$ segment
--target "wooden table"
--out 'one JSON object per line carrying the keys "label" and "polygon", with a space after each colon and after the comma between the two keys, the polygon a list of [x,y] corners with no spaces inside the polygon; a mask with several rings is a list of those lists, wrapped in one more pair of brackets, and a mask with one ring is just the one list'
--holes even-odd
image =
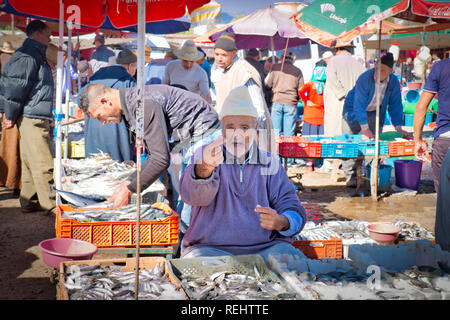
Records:
{"label": "wooden table", "polygon": [[[352,159],[356,160],[357,179],[357,183],[355,193],[356,194],[358,193],[361,185],[361,181],[364,180],[370,180],[369,178],[364,176],[361,174],[362,164],[363,160],[371,160],[375,158],[376,157],[372,155],[368,156],[348,157],[285,157],[280,155],[280,159],[284,160],[284,167],[287,173],[288,168],[287,167],[287,159],[291,158],[298,159],[335,159],[348,160]],[[389,158],[389,155],[379,155],[378,157],[380,160],[383,159]],[[337,170],[339,168],[333,168],[333,170]]]}

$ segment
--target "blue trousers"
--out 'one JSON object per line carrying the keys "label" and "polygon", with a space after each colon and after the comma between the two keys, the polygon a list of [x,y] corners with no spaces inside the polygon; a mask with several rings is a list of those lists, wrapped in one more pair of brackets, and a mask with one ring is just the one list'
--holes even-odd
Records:
{"label": "blue trousers", "polygon": [[294,136],[295,134],[296,123],[297,113],[297,107],[293,106],[278,104],[273,104],[271,108],[271,115],[274,129],[277,136]]}

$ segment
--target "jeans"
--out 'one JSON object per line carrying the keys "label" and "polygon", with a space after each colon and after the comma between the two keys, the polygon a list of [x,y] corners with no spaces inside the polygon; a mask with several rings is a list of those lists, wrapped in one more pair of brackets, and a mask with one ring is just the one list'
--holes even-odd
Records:
{"label": "jeans", "polygon": [[450,229],[450,214],[449,210],[450,204],[450,200],[448,196],[450,193],[450,150],[447,146],[447,152],[440,166],[440,180],[438,184],[437,191],[436,217],[435,220],[435,233],[436,243],[440,245],[443,250],[450,251],[450,239],[449,235]]}
{"label": "jeans", "polygon": [[[356,160],[354,159],[342,160],[342,169],[345,173],[347,179],[356,179],[357,174],[356,173]],[[351,123],[344,117],[342,128],[342,134],[360,134],[361,128],[359,123],[356,119]],[[376,128],[376,111],[370,111],[372,112],[367,112],[369,130],[370,129],[374,135],[375,134]],[[379,132],[381,135],[386,115],[380,115],[379,122],[379,128],[380,128]]]}
{"label": "jeans", "polygon": [[278,104],[273,104],[271,108],[271,115],[274,129],[276,136],[294,136],[295,134],[296,123],[297,113],[297,107],[293,106]]}
{"label": "jeans", "polygon": [[[299,250],[290,244],[285,242],[279,242],[263,250],[254,253],[262,256],[267,265],[269,254],[274,255],[281,254],[285,254],[296,255],[301,258],[306,258],[304,254]],[[231,253],[223,250],[217,249],[213,247],[203,247],[201,248],[194,249],[182,257],[183,258],[213,257],[214,256],[234,256]]]}
{"label": "jeans", "polygon": [[432,155],[432,165],[433,179],[436,193],[437,191],[438,193],[441,168],[441,164],[442,164],[445,158],[450,147],[450,138],[440,137],[434,138],[432,149],[433,150]]}
{"label": "jeans", "polygon": [[306,122],[303,122],[302,132],[302,136],[315,135],[323,135],[324,133],[324,125],[313,125]]}

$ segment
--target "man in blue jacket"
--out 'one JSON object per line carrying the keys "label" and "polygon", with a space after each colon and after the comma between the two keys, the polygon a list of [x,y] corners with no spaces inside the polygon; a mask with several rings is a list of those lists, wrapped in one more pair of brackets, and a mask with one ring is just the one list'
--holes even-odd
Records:
{"label": "man in blue jacket", "polygon": [[[372,68],[360,75],[354,87],[348,94],[345,101],[343,111],[344,122],[343,127],[343,134],[362,134],[364,141],[375,137],[376,127],[376,118],[377,98],[375,89],[377,80],[377,68]],[[396,131],[400,132],[405,136],[410,135],[402,129],[403,119],[403,108],[399,81],[392,72],[394,60],[392,53],[388,53],[381,57],[380,72],[380,85],[379,89],[380,93],[379,132],[381,133],[385,119],[386,111],[389,105],[388,111]],[[351,186],[356,185],[356,178],[354,170],[355,160],[347,160],[343,162],[342,168],[346,174],[348,185]]]}
{"label": "man in blue jacket", "polygon": [[4,106],[5,119],[4,128],[12,128],[16,123],[20,134],[21,176],[22,186],[20,196],[20,204],[24,213],[41,210],[50,211],[55,207],[55,200],[50,198],[50,189],[53,182],[53,152],[50,137],[50,121],[52,121],[53,91],[54,84],[51,70],[46,58],[46,49],[50,41],[51,30],[45,23],[39,20],[34,20],[26,26],[27,39],[23,42],[22,47],[17,50],[3,68],[0,83],[0,104]]}
{"label": "man in blue jacket", "polygon": [[[120,123],[111,123],[103,125],[97,120],[86,116],[85,123],[85,151],[86,155],[102,152],[109,153],[113,159],[121,162],[127,160],[133,160],[134,154],[134,143],[132,142],[131,135],[123,118]],[[115,65],[102,68],[92,75],[87,85],[96,84],[102,84],[111,88],[116,89],[135,87],[136,83],[134,76],[137,69],[137,57],[131,50],[125,49],[119,53],[116,60],[117,64]]]}

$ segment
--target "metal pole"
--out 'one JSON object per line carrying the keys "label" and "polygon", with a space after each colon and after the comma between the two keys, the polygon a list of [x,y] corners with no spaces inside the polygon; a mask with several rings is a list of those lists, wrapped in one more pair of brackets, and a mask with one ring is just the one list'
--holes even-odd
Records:
{"label": "metal pole", "polygon": [[145,57],[145,36],[146,4],[146,0],[139,0],[138,5],[138,27],[137,50],[138,59],[137,62],[138,66],[137,73],[138,107],[136,112],[137,128],[136,142],[137,160],[136,167],[137,165],[137,199],[136,201],[137,209],[136,230],[137,228],[136,239],[136,259],[135,282],[135,300],[138,300],[139,290],[139,277],[140,243],[140,223],[141,201],[141,188],[140,184],[141,180],[140,178],[141,168],[141,156],[143,144],[143,130],[144,108],[144,103],[145,73],[144,69]]}
{"label": "metal pole", "polygon": [[[69,120],[69,102],[71,94],[71,53],[72,45],[71,41],[72,31],[72,23],[68,21],[67,23],[68,35],[67,54],[65,70],[66,70],[66,86],[65,109],[65,119],[67,123]],[[65,143],[64,152],[64,159],[68,159],[68,151],[69,147],[68,134],[68,126],[65,126],[64,143]]]}
{"label": "metal pole", "polygon": [[375,134],[375,155],[374,159],[372,163],[371,178],[371,192],[372,200],[377,200],[377,192],[378,170],[379,148],[379,133],[380,103],[381,99],[380,94],[380,76],[381,72],[380,68],[381,64],[380,58],[381,54],[381,40],[382,20],[380,20],[379,31],[378,37],[379,43],[377,55],[377,68],[376,93],[376,111]]}
{"label": "metal pole", "polygon": [[[56,105],[55,124],[56,130],[55,153],[54,172],[56,189],[62,190],[61,185],[61,155],[62,157],[61,150],[62,145],[61,142],[61,136],[62,104],[62,83],[63,71],[62,73],[63,65],[63,52],[61,51],[63,43],[64,25],[64,4],[63,0],[60,0],[59,33],[59,40],[57,60],[56,92]],[[61,204],[61,199],[57,192],[56,197],[56,204]]]}
{"label": "metal pole", "polygon": [[[80,72],[78,70],[78,63],[80,60],[80,49],[78,46],[77,53],[76,62],[78,75],[77,80],[77,87],[78,89],[77,92],[79,96],[81,93],[81,85]],[[79,44],[79,27],[77,30],[77,44]]]}
{"label": "metal pole", "polygon": [[11,15],[11,23],[12,35],[15,35],[15,16],[11,14],[10,17]]}
{"label": "metal pole", "polygon": [[274,47],[273,37],[270,38],[271,48],[272,60],[272,64],[275,64],[275,55],[274,57],[275,52]]}

